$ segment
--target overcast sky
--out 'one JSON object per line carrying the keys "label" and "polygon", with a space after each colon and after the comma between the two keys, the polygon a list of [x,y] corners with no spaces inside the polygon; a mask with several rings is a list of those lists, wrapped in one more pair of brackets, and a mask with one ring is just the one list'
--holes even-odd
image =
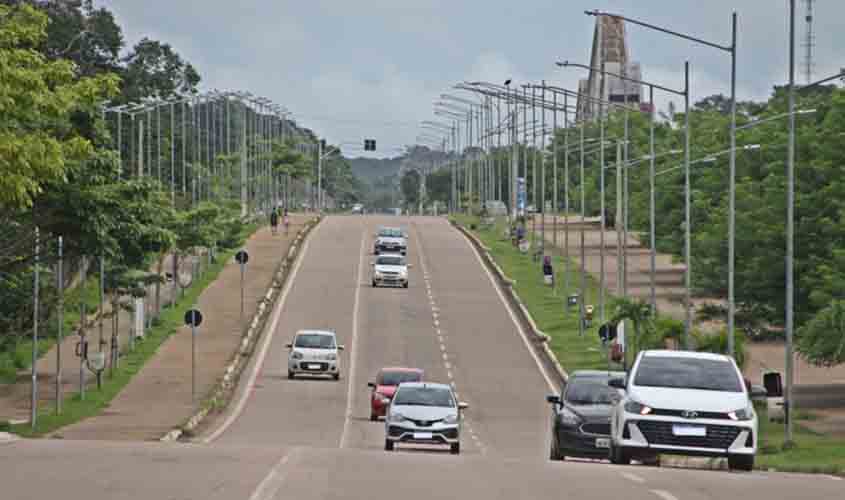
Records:
{"label": "overcast sky", "polygon": [[[730,40],[730,16],[733,8],[739,13],[738,99],[762,99],[787,78],[788,0],[443,0],[97,0],[115,13],[129,47],[144,36],[167,42],[194,64],[204,79],[201,87],[250,91],[273,99],[293,112],[297,120],[334,144],[361,144],[365,136],[378,140],[378,156],[393,156],[396,149],[415,142],[421,120],[433,119],[432,102],[456,82],[481,79],[497,83],[512,77],[516,83],[545,81],[574,89],[582,71],[556,68],[554,62],[560,60],[588,63],[595,20],[582,11],[596,8],[640,19],[727,45]],[[628,25],[628,40],[631,57],[642,64],[643,79],[681,89],[683,61],[691,60],[693,100],[716,93],[729,94],[729,54]],[[816,79],[833,74],[841,68],[845,38],[836,35],[845,29],[845,3],[840,0],[816,1]],[[799,2],[799,63],[803,63],[803,2]],[[355,145],[344,149],[347,156],[359,156]],[[662,110],[670,98],[661,96],[657,101]]]}

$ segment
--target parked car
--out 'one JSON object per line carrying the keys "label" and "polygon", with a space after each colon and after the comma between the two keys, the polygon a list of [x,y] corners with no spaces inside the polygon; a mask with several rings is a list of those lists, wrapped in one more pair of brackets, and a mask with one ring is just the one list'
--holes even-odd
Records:
{"label": "parked car", "polygon": [[339,353],[344,349],[344,345],[338,345],[335,332],[315,330],[304,330],[297,332],[292,343],[286,345],[290,351],[288,357],[288,378],[293,379],[297,374],[318,375],[328,375],[338,381],[341,375],[341,370]]}
{"label": "parked car", "polygon": [[452,454],[459,454],[462,413],[468,406],[457,401],[450,385],[425,382],[400,383],[397,388],[385,419],[385,451],[392,451],[397,443],[435,444],[448,445]]}
{"label": "parked car", "polygon": [[399,286],[407,289],[409,285],[409,279],[408,270],[411,266],[401,254],[383,254],[376,257],[372,264],[371,282],[373,287],[384,286]]}
{"label": "parked car", "polygon": [[610,417],[613,406],[622,396],[621,390],[608,386],[608,380],[625,376],[624,372],[617,372],[582,370],[571,373],[562,395],[549,395],[546,400],[552,404],[552,419],[551,426],[552,432],[550,454],[550,460],[562,460],[567,456],[573,457],[603,459],[607,458],[610,441]]}
{"label": "parked car", "polygon": [[746,385],[739,369],[731,357],[717,354],[684,351],[650,350],[639,353],[627,379],[615,378],[608,381],[608,386],[625,390],[625,396],[614,406],[611,418],[611,440],[608,457],[615,464],[628,464],[633,459],[652,458],[662,453],[686,455],[727,457],[730,469],[752,470],[758,443],[758,420]]}
{"label": "parked car", "polygon": [[376,235],[376,239],[374,243],[374,254],[378,255],[382,253],[399,253],[406,256],[407,250],[407,242],[405,233],[400,228],[392,227],[381,227]]}
{"label": "parked car", "polygon": [[381,369],[378,373],[374,382],[368,383],[368,385],[371,389],[371,407],[370,420],[375,421],[380,417],[384,417],[391,400],[392,399],[399,384],[409,382],[418,382],[423,380],[424,373],[422,369],[399,367],[387,367]]}

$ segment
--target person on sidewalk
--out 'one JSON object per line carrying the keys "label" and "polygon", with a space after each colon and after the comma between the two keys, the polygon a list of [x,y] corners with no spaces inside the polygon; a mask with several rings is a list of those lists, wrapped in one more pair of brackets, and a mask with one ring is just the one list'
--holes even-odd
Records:
{"label": "person on sidewalk", "polygon": [[278,214],[275,208],[271,211],[270,215],[270,219],[271,231],[273,235],[277,235],[278,222],[279,222],[278,218]]}
{"label": "person on sidewalk", "polygon": [[287,235],[289,231],[289,225],[290,221],[289,218],[288,209],[286,208],[284,209],[283,222],[285,230],[285,234]]}

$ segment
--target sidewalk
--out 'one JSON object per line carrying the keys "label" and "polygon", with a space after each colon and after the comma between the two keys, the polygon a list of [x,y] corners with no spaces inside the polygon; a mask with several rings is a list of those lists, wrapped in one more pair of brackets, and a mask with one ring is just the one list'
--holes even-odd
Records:
{"label": "sidewalk", "polygon": [[[150,360],[101,414],[59,430],[55,434],[67,439],[136,440],[156,440],[189,418],[197,408],[191,401],[191,331],[184,326],[180,331],[168,338]],[[218,277],[200,296],[196,307],[203,313],[204,319],[197,334],[197,353],[196,382],[198,401],[211,390],[239,345],[242,333],[240,322],[240,266],[232,261],[223,270]],[[289,244],[306,220],[306,216],[293,215],[291,219],[291,228],[287,237],[282,230],[279,235],[273,236],[267,227],[260,229],[245,245],[249,258],[244,282],[245,322],[251,318],[264,295],[278,265],[287,252]]]}
{"label": "sidewalk", "polygon": [[[61,348],[62,360],[62,394],[66,395],[78,393],[80,376],[80,360],[75,354],[76,344],[80,341],[76,331],[65,331],[62,343],[54,345],[49,351],[39,358],[37,363],[38,393],[39,408],[55,403],[57,360],[57,351]],[[31,379],[31,370],[20,371],[14,384],[0,384],[0,421],[28,421],[30,417]],[[122,353],[129,344],[132,314],[127,311],[119,311],[118,340]],[[99,326],[95,325],[86,332],[90,352],[98,351],[101,337]],[[174,292],[171,282],[161,284],[161,297],[160,302],[162,310],[169,306],[171,296]],[[103,320],[102,339],[107,343],[102,348],[108,350],[112,332],[111,317]],[[150,296],[147,302],[147,315],[151,314],[155,305],[154,287],[149,287]],[[86,368],[83,372],[86,388],[95,384],[95,376]],[[85,312],[89,322],[97,315],[96,310]],[[64,314],[79,317],[80,310],[66,310]],[[171,259],[167,256],[163,269],[171,271]],[[111,312],[111,306],[107,297],[104,309],[107,314]],[[93,265],[89,273],[96,272]]]}

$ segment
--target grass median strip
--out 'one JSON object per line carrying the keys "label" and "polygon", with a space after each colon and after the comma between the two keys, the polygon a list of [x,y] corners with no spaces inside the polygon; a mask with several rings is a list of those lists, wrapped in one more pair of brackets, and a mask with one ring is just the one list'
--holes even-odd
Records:
{"label": "grass median strip", "polygon": [[845,439],[815,432],[801,425],[801,422],[813,418],[811,414],[799,413],[794,426],[793,446],[784,447],[785,437],[784,424],[780,422],[769,422],[765,410],[758,411],[761,438],[756,463],[756,467],[764,470],[773,469],[784,472],[820,473],[845,475]]}
{"label": "grass median strip", "polygon": [[[456,215],[455,221],[473,232],[489,250],[495,261],[509,278],[516,281],[514,288],[540,330],[550,337],[549,346],[565,370],[570,371],[581,369],[607,369],[607,357],[597,334],[598,318],[583,336],[579,335],[577,306],[567,309],[566,298],[568,294],[579,293],[580,275],[573,262],[568,262],[568,276],[569,290],[564,290],[564,264],[562,256],[554,259],[556,286],[552,287],[544,284],[541,269],[541,262],[533,260],[530,253],[523,254],[503,235],[507,227],[502,219],[492,226],[480,226],[478,217]],[[596,304],[599,293],[598,284],[588,275],[586,282],[586,304]]]}
{"label": "grass median strip", "polygon": [[[176,333],[183,325],[185,312],[195,304],[202,293],[218,276],[223,269],[232,259],[238,248],[221,253],[201,277],[193,283],[177,301],[174,307],[163,310],[158,320],[152,328],[147,331],[143,340],[135,344],[134,350],[126,352],[121,355],[119,367],[110,376],[108,368],[104,373],[102,388],[98,390],[89,384],[85,399],[81,400],[77,392],[64,398],[61,414],[56,414],[54,405],[42,407],[39,412],[36,426],[34,430],[29,423],[8,426],[9,431],[24,437],[37,437],[49,434],[63,427],[99,414],[145,365],[167,338]],[[244,231],[245,237],[255,232],[257,226],[251,226]]]}

